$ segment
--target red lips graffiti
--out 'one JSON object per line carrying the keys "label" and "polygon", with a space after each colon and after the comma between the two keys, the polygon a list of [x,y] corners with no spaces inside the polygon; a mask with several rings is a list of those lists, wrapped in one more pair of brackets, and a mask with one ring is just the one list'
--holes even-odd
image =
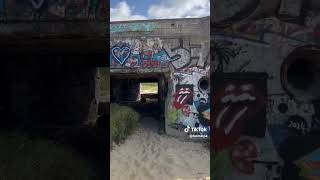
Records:
{"label": "red lips graffiti", "polygon": [[[251,83],[230,82],[222,84],[216,91],[213,101],[214,112],[213,131],[213,140],[214,148],[218,150],[227,148],[232,146],[237,139],[242,135],[245,126],[252,122],[251,120],[255,118],[257,113],[259,113],[264,106],[264,97],[256,87]],[[259,123],[259,120],[255,120],[255,123]]]}
{"label": "red lips graffiti", "polygon": [[180,109],[184,107],[184,105],[188,104],[192,104],[193,92],[193,85],[177,85],[176,88],[176,93],[174,95],[174,104],[175,108]]}

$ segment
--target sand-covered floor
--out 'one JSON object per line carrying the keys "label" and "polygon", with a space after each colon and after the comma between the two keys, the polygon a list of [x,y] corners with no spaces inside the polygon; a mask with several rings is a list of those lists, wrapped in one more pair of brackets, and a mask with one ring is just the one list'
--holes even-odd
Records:
{"label": "sand-covered floor", "polygon": [[209,150],[199,143],[188,142],[184,142],[178,139],[164,135],[159,135],[154,129],[146,127],[141,127],[122,144],[119,146],[114,147],[111,153],[111,169],[110,167],[111,180],[171,180],[184,179],[188,180],[195,179],[199,179],[199,177],[209,177],[209,163],[210,165],[209,156]]}

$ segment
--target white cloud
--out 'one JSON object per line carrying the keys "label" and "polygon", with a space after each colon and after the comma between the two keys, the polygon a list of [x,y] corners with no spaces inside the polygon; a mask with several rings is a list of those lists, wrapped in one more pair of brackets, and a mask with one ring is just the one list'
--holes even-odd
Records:
{"label": "white cloud", "polygon": [[140,15],[135,14],[131,11],[133,11],[133,8],[132,8],[128,5],[126,1],[121,1],[123,2],[119,2],[115,8],[110,8],[110,21],[119,21],[136,20],[143,20],[147,19],[147,17]]}
{"label": "white cloud", "polygon": [[209,16],[210,14],[210,0],[162,0],[159,4],[151,5],[148,10],[148,14],[150,18],[156,19],[173,18],[185,18],[200,17]]}

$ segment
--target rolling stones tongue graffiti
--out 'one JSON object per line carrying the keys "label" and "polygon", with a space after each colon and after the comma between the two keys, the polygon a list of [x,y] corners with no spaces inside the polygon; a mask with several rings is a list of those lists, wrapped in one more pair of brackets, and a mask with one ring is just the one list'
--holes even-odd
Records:
{"label": "rolling stones tongue graffiti", "polygon": [[225,73],[221,76],[215,77],[216,79],[214,85],[213,107],[214,111],[212,136],[214,144],[214,148],[219,149],[223,149],[232,146],[237,139],[242,135],[263,137],[265,133],[266,119],[265,115],[266,113],[266,78],[260,74],[249,74],[249,76],[245,74],[237,75],[237,73]]}
{"label": "rolling stones tongue graffiti", "polygon": [[176,85],[176,93],[174,95],[174,104],[175,108],[179,109],[183,108],[186,104],[192,105],[193,99],[193,85]]}

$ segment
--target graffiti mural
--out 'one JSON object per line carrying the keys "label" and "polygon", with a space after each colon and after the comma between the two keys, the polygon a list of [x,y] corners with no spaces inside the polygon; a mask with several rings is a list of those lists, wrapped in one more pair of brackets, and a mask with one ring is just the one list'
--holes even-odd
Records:
{"label": "graffiti mural", "polygon": [[[176,92],[174,96],[174,105],[176,109],[180,109],[184,107],[188,104],[188,105],[192,105],[193,101],[193,85],[176,85]],[[190,108],[187,108],[189,111],[190,112]]]}
{"label": "graffiti mural", "polygon": [[171,122],[170,126],[176,129],[188,127],[196,128],[197,127],[204,128],[208,129],[208,134],[210,129],[210,98],[209,100],[210,95],[209,82],[204,82],[208,85],[202,85],[205,83],[202,81],[208,81],[208,71],[202,69],[196,68],[187,68],[182,72],[177,72],[173,74],[173,77],[175,89],[175,93],[172,94],[173,98],[171,110],[171,114],[177,114],[174,116],[170,116]]}
{"label": "graffiti mural", "polygon": [[319,176],[320,166],[319,168],[320,158],[320,149],[317,149],[313,151],[300,158],[294,162],[300,169],[301,167],[301,175],[306,179],[317,179]]}
{"label": "graffiti mural", "polygon": [[110,33],[114,33],[127,32],[135,32],[139,31],[144,32],[152,32],[156,27],[156,25],[155,24],[151,22],[146,22],[148,23],[137,23],[119,24],[111,24],[110,27]]}
{"label": "graffiti mural", "polygon": [[130,57],[131,53],[131,51],[129,47],[125,46],[120,47],[118,46],[114,46],[116,47],[112,47],[111,50],[112,55],[113,59],[116,59],[121,65],[126,62],[126,60]]}
{"label": "graffiti mural", "polygon": [[222,149],[232,146],[241,135],[247,135],[260,137],[264,137],[266,126],[266,74],[256,73],[250,74],[224,73],[220,75],[215,75],[214,86],[215,91],[213,95],[213,102],[212,106],[215,107],[213,113],[216,115],[213,121],[213,131],[215,131],[213,140],[215,141],[215,148]]}
{"label": "graffiti mural", "polygon": [[289,138],[297,136],[305,136],[315,131],[319,130],[319,127],[316,125],[317,123],[314,118],[315,110],[312,104],[304,103],[299,103],[292,99],[287,95],[274,95],[269,97],[267,112],[268,125],[268,130],[271,134],[274,145],[279,152],[281,147]]}
{"label": "graffiti mural", "polygon": [[[257,9],[251,19],[240,21],[220,21],[214,33],[210,49],[214,51],[212,60],[214,72],[212,78],[220,77],[219,73],[238,73],[238,77],[250,73],[265,73],[265,88],[257,88],[262,86],[255,83],[244,83],[240,81],[231,82],[228,78],[213,84],[212,107],[215,115],[212,121],[212,147],[215,151],[214,159],[226,159],[227,164],[220,163],[225,169],[216,168],[217,179],[227,180],[232,179],[261,180],[268,179],[273,180],[310,179],[316,179],[320,177],[320,170],[317,166],[320,146],[319,140],[320,122],[318,99],[307,100],[303,94],[299,94],[300,99],[289,94],[281,81],[282,65],[294,50],[308,45],[313,46],[319,45],[319,16],[309,11],[303,23],[293,22],[297,17],[301,17],[301,1],[278,1],[278,7],[260,7],[261,11],[267,11],[273,9],[273,11],[260,17]],[[250,113],[258,115],[251,118],[246,114],[251,105],[257,102],[261,93],[264,94],[263,106],[256,104]],[[242,92],[239,87],[245,84],[252,84],[255,91]],[[288,13],[292,21],[280,17],[283,12]],[[310,59],[315,59],[319,58],[319,53],[315,53]],[[307,12],[309,7],[304,4],[303,9]],[[253,127],[262,133],[256,134]],[[303,57],[309,58],[307,51]],[[258,112],[261,106],[264,111]],[[261,121],[263,118],[263,123],[253,124]],[[239,140],[245,136],[246,140]],[[288,79],[290,74],[285,75]],[[241,102],[242,98],[247,100]],[[253,93],[259,89],[258,93]],[[244,95],[239,96],[240,92]]]}
{"label": "graffiti mural", "polygon": [[162,40],[159,38],[149,38],[144,40],[140,39],[129,40],[126,42],[119,42],[115,45],[111,47],[110,58],[110,65],[115,68],[124,68],[128,67],[145,68],[166,68],[171,64],[174,69],[180,69],[186,66],[190,63],[190,52],[187,50],[181,47],[172,48],[168,48],[164,47]]}
{"label": "graffiti mural", "polygon": [[238,38],[249,41],[255,43],[270,45],[272,41],[269,36],[276,36],[279,42],[280,43],[284,43],[294,47],[297,47],[303,44],[318,44],[320,39],[319,32],[319,28],[318,24],[313,27],[309,27],[307,28],[303,26],[295,24],[290,24],[282,22],[279,19],[272,17],[268,18],[264,18],[256,21],[251,21],[244,23],[234,24],[232,29],[227,29],[222,32],[216,33],[227,37]]}
{"label": "graffiti mural", "polygon": [[[211,48],[213,56],[211,60],[213,64],[213,72],[229,72],[227,71],[236,72],[245,72],[247,67],[249,66],[252,60],[251,54],[248,51],[246,46],[238,43],[239,42],[234,42],[227,39],[222,39],[214,43],[213,41],[211,44]],[[229,65],[232,64],[232,66]]]}
{"label": "graffiti mural", "polygon": [[[234,143],[230,148],[217,151],[215,151],[215,155],[213,159],[219,167],[214,168],[214,177],[217,179],[224,179],[231,180],[235,179],[258,180],[266,180],[264,179],[273,180],[280,180],[282,175],[281,172],[283,163],[278,156],[276,151],[273,151],[273,145],[270,137],[267,131],[265,138],[261,138],[250,136],[240,136]],[[218,162],[222,160],[225,162]]]}
{"label": "graffiti mural", "polygon": [[7,13],[7,18],[10,19],[59,19],[63,18],[70,19],[87,19],[88,17],[98,19],[102,19],[106,17],[106,12],[107,8],[106,6],[106,2],[101,0],[73,0],[75,1],[67,0],[59,0],[55,1],[49,0],[29,0],[25,1],[13,0],[7,0],[3,3],[6,3],[5,10]]}
{"label": "graffiti mural", "polygon": [[[203,138],[210,138],[210,85],[209,81],[210,63],[209,33],[198,34],[197,38],[188,34],[180,36],[188,31],[181,31],[181,35],[176,36],[174,32],[179,32],[185,23],[179,20],[161,22],[146,20],[147,21],[123,22],[111,22],[110,27],[111,38],[110,41],[110,71],[116,73],[126,73],[150,76],[163,75],[165,80],[163,84],[158,88],[166,88],[163,92],[164,94],[162,100],[164,112],[165,125],[167,133],[173,135],[192,138],[199,135]],[[199,18],[201,25],[205,24],[209,25],[209,18]],[[194,24],[201,32],[203,28],[197,25],[199,24]],[[190,28],[187,25],[185,29]]]}

